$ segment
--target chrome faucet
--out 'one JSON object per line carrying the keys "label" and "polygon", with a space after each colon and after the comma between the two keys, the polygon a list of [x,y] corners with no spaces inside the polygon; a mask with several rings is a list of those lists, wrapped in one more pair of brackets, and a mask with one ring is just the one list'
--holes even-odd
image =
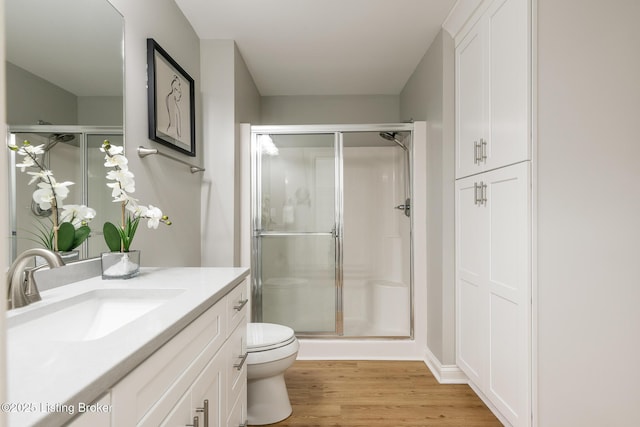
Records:
{"label": "chrome faucet", "polygon": [[9,269],[7,276],[7,291],[8,309],[23,307],[41,299],[34,277],[34,272],[39,268],[27,268],[29,262],[31,257],[38,256],[44,258],[50,268],[55,268],[63,266],[64,262],[58,253],[42,248],[35,248],[26,250],[18,256]]}

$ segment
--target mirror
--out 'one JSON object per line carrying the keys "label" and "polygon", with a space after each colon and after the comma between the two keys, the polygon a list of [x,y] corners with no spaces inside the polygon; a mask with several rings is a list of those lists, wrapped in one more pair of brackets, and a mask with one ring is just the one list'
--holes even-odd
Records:
{"label": "mirror", "polygon": [[[19,146],[25,139],[36,145],[43,144],[46,149],[42,159],[59,182],[67,180],[74,182],[65,204],[87,204],[98,212],[91,224],[91,237],[79,248],[79,258],[99,255],[105,248],[101,235],[101,224],[106,220],[111,220],[112,197],[104,182],[105,173],[99,148],[105,138],[118,145],[123,145],[124,97],[123,18],[108,0],[5,0],[6,62],[6,111],[10,139]],[[43,246],[34,241],[33,233],[38,224],[50,224],[49,217],[32,206],[32,196],[37,184],[28,185],[31,176],[10,167],[12,247],[13,256],[30,247]]]}

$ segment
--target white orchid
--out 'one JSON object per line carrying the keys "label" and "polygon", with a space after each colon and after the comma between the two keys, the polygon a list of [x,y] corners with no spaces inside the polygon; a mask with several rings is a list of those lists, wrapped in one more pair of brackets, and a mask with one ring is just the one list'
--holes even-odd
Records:
{"label": "white orchid", "polygon": [[93,209],[84,205],[65,205],[61,214],[60,217],[62,221],[69,222],[77,228],[85,224],[96,216],[96,211]]}
{"label": "white orchid", "polygon": [[41,170],[43,171],[33,172],[27,172],[27,174],[32,175],[32,179],[29,181],[28,185],[30,185],[39,180],[48,180],[53,178],[53,173],[49,170]]}
{"label": "white orchid", "polygon": [[106,156],[104,166],[107,167],[117,167],[122,170],[127,170],[128,166],[128,160],[124,155],[116,154],[117,155],[110,156]]}
{"label": "white orchid", "polygon": [[[37,188],[33,193],[32,198],[43,211],[51,210],[51,228],[41,224],[39,232],[35,233],[41,243],[46,247],[52,250],[68,251],[76,248],[89,236],[90,230],[86,223],[96,215],[95,210],[85,206],[74,210],[74,205],[64,206],[63,202],[68,196],[70,191],[68,187],[75,183],[69,181],[57,182],[50,170],[46,169],[37,156],[45,153],[44,145],[32,146],[29,141],[24,141],[21,147],[14,145],[8,145],[10,149],[18,155],[23,156],[22,162],[15,164],[23,173],[28,168],[37,168],[35,172],[27,172],[31,176],[30,185],[38,181]],[[77,218],[83,218],[77,222]]]}
{"label": "white orchid", "polygon": [[68,195],[70,190],[66,187],[73,185],[73,182],[66,181],[62,183],[57,183],[51,174],[49,182],[41,182],[36,186],[40,187],[33,193],[33,200],[39,205],[40,209],[45,210],[51,209],[55,199],[55,204],[58,209],[64,206],[62,202]]}
{"label": "white orchid", "polygon": [[[138,204],[138,200],[132,197],[130,193],[135,192],[135,176],[128,168],[128,161],[124,155],[123,147],[113,145],[106,139],[100,149],[105,155],[105,166],[113,169],[108,171],[106,177],[110,182],[105,185],[112,189],[112,197],[114,201],[121,204],[122,216],[122,223],[120,228],[109,222],[105,223],[103,229],[105,240],[111,251],[119,251],[128,252],[139,222],[143,218],[149,219],[147,227],[156,229],[161,221],[170,226],[169,218],[158,208],[152,205],[146,206]],[[126,211],[131,212],[126,215]]]}

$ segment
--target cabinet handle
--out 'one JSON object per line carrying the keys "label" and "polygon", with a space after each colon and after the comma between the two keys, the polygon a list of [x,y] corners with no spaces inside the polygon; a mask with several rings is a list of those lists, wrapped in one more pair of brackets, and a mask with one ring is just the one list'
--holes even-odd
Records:
{"label": "cabinet handle", "polygon": [[485,139],[481,138],[480,141],[480,149],[481,147],[480,154],[481,152],[479,161],[487,162],[486,161],[487,157],[487,142]]}
{"label": "cabinet handle", "polygon": [[239,371],[241,370],[246,361],[248,356],[248,352],[247,352],[243,355],[237,357],[241,360],[239,362],[233,365],[233,367],[237,369]]}
{"label": "cabinet handle", "polygon": [[209,427],[209,401],[210,400],[206,399],[203,402],[203,407],[199,408],[196,408],[196,412],[199,413],[203,413],[204,415],[204,427]]}
{"label": "cabinet handle", "polygon": [[248,420],[243,423],[241,425],[240,423],[238,427],[248,427]]}
{"label": "cabinet handle", "polygon": [[199,420],[197,416],[194,416],[193,419],[193,424],[189,424],[185,426],[187,427],[199,427]]}
{"label": "cabinet handle", "polygon": [[244,299],[244,300],[239,301],[238,305],[233,306],[234,310],[238,311],[238,312],[242,310],[243,307],[247,304],[249,300],[248,299]]}
{"label": "cabinet handle", "polygon": [[480,184],[480,198],[479,203],[482,205],[486,205],[487,199],[487,184],[486,184],[481,181]]}
{"label": "cabinet handle", "polygon": [[480,200],[478,195],[478,191],[479,187],[477,183],[478,182],[474,182],[474,205],[478,205]]}
{"label": "cabinet handle", "polygon": [[476,164],[476,166],[479,162],[479,152],[480,144],[477,142],[479,141],[474,141],[474,164]]}

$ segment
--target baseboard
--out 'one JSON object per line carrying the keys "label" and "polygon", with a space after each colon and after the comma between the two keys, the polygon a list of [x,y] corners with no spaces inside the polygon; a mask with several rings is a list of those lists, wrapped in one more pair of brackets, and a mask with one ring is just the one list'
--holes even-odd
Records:
{"label": "baseboard", "polygon": [[468,377],[455,365],[443,365],[435,355],[426,347],[425,354],[425,363],[439,383],[444,384],[468,384]]}

